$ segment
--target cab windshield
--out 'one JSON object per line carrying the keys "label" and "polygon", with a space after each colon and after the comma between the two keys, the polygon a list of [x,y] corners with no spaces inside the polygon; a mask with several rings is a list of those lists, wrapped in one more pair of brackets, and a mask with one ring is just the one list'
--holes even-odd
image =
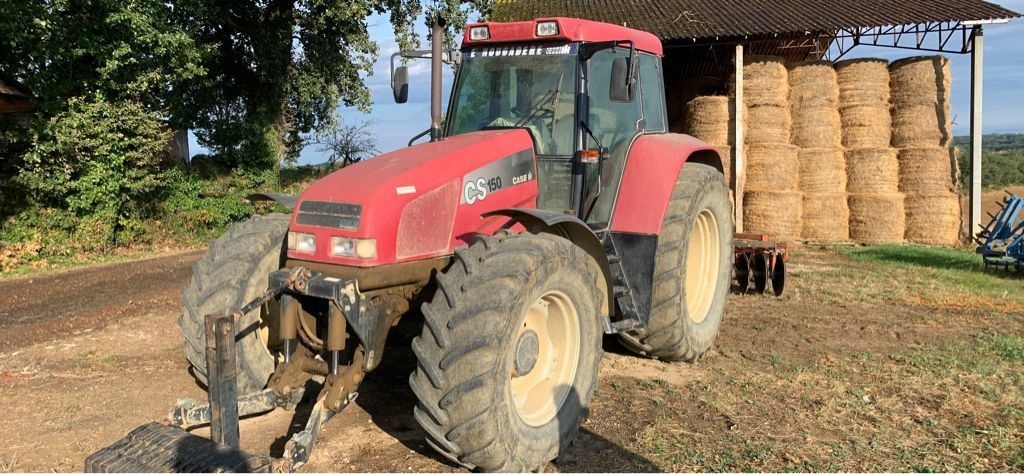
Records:
{"label": "cab windshield", "polygon": [[536,145],[538,156],[561,156],[572,155],[574,151],[573,137],[575,106],[575,86],[577,82],[577,58],[571,45],[558,46],[522,46],[479,48],[467,51],[461,64],[448,124],[448,136],[495,128],[524,128],[530,132]]}

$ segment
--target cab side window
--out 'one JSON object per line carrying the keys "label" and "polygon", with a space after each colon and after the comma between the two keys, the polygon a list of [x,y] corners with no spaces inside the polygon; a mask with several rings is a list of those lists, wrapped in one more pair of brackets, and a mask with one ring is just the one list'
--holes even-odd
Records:
{"label": "cab side window", "polygon": [[663,84],[663,75],[660,62],[656,56],[645,53],[640,53],[640,77],[643,111],[646,132],[666,132],[666,109]]}
{"label": "cab side window", "polygon": [[628,59],[630,55],[630,48],[608,48],[596,52],[588,62],[587,70],[588,74],[589,108],[587,116],[587,124],[607,150],[607,158],[601,167],[600,177],[596,166],[588,167],[585,174],[587,197],[583,204],[587,223],[598,227],[606,225],[610,219],[611,213],[629,146],[638,133],[642,131],[639,127],[643,115],[640,94],[635,94],[631,102],[616,102],[611,100],[611,73],[613,60],[620,58]]}

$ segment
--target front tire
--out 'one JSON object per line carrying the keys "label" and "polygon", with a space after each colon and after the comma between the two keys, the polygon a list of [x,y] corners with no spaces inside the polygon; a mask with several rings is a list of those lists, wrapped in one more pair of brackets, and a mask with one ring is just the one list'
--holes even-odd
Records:
{"label": "front tire", "polygon": [[596,385],[597,372],[602,355],[600,313],[604,298],[602,274],[593,258],[567,240],[547,234],[508,234],[486,238],[456,253],[452,266],[437,277],[438,290],[432,300],[421,308],[425,321],[423,332],[411,344],[418,360],[417,370],[410,376],[410,384],[418,399],[413,415],[427,433],[427,442],[442,455],[465,466],[486,471],[536,471],[565,450],[576,434]]}
{"label": "front tire", "polygon": [[632,331],[620,339],[626,347],[637,353],[662,360],[694,362],[711,347],[718,334],[724,314],[726,301],[730,289],[733,252],[733,232],[732,207],[722,174],[710,166],[698,163],[687,163],[683,167],[675,185],[658,240],[653,287],[651,318],[647,327]]}
{"label": "front tire", "polygon": [[[184,339],[183,351],[193,368],[193,375],[205,385],[207,378],[204,317],[208,314],[236,310],[258,296],[267,289],[269,274],[281,267],[284,255],[284,244],[290,216],[286,214],[269,214],[231,225],[225,234],[211,242],[205,255],[193,265],[193,276],[182,292],[184,309],[178,320]],[[259,309],[244,315],[237,325],[236,348],[238,392],[243,394],[260,390],[265,386],[275,367],[275,359],[268,347],[273,343],[276,327],[277,307],[272,300]]]}

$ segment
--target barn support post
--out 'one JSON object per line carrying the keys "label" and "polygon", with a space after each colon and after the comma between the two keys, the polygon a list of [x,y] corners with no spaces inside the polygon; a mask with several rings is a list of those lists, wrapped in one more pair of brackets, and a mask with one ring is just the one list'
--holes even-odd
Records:
{"label": "barn support post", "polygon": [[744,72],[744,45],[740,43],[735,46],[735,67],[734,71],[735,83],[735,88],[732,119],[734,127],[732,167],[731,171],[732,179],[732,185],[735,207],[735,232],[744,232],[743,223],[743,202],[745,155],[743,122],[744,98],[744,84],[743,80]]}
{"label": "barn support post", "polygon": [[982,122],[983,76],[983,55],[984,51],[983,32],[981,25],[975,25],[972,32],[971,65],[971,102],[970,123],[971,131],[970,160],[970,195],[969,232],[970,236],[974,236],[982,229],[981,216],[982,162],[982,139],[983,135]]}

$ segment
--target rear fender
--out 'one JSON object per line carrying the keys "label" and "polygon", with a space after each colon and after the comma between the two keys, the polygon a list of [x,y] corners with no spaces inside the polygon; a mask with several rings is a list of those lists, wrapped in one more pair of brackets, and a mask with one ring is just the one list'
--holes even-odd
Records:
{"label": "rear fender", "polygon": [[607,295],[602,310],[604,315],[611,316],[610,309],[610,301],[612,301],[611,284],[611,276],[608,259],[601,240],[585,223],[576,217],[561,213],[537,209],[519,208],[508,208],[486,212],[481,217],[504,216],[512,219],[506,227],[512,224],[520,224],[528,231],[535,233],[548,233],[565,238],[583,249],[599,264],[604,276]]}
{"label": "rear fender", "polygon": [[614,255],[614,264],[611,269],[613,286],[628,288],[628,292],[618,292],[616,300],[622,313],[624,329],[629,329],[628,324],[643,327],[649,323],[653,290],[654,269],[659,234],[677,180],[683,166],[688,162],[704,163],[722,171],[723,163],[717,152],[708,145],[692,137],[679,134],[644,135],[636,139],[628,153],[618,194],[604,248],[607,255]]}
{"label": "rear fender", "polygon": [[654,235],[659,234],[672,192],[683,165],[689,161],[707,164],[723,172],[723,161],[711,146],[695,138],[686,135],[670,134],[646,135],[637,138],[628,153],[610,226],[610,231]]}

